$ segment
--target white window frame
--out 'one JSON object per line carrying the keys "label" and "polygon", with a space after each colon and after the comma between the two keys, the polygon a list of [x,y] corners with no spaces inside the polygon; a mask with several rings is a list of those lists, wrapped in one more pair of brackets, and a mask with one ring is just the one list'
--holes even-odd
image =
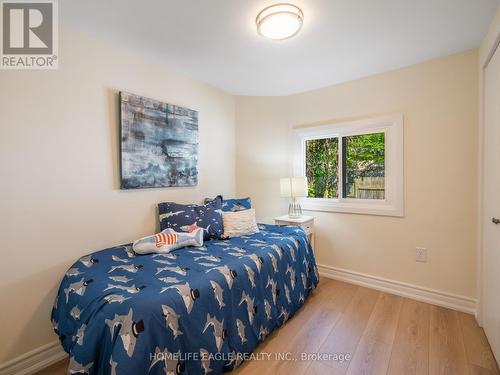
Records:
{"label": "white window frame", "polygon": [[[305,144],[307,140],[320,139],[333,137],[338,138],[339,157],[338,170],[339,175],[338,198],[300,198],[301,205],[304,210],[339,212],[404,217],[404,175],[403,170],[404,166],[403,155],[403,115],[394,115],[347,122],[335,123],[320,126],[295,129],[294,175],[301,176],[306,176]],[[385,133],[385,200],[369,199],[343,198],[342,190],[343,186],[342,177],[342,137],[375,133]]]}

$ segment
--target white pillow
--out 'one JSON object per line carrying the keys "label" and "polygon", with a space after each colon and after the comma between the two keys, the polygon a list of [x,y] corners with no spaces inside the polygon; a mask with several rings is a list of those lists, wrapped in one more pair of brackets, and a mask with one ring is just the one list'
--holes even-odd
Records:
{"label": "white pillow", "polygon": [[224,237],[234,237],[253,234],[259,232],[255,216],[255,209],[252,208],[244,210],[232,212],[222,212],[223,219],[224,233]]}
{"label": "white pillow", "polygon": [[203,228],[199,228],[190,233],[182,232],[177,232],[170,228],[168,228],[157,234],[136,240],[133,244],[133,250],[138,254],[163,253],[167,253],[180,248],[190,246],[203,246]]}

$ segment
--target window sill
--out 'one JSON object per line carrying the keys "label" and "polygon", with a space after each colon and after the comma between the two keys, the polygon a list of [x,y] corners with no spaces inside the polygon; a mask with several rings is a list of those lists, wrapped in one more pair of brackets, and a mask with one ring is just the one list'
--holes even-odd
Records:
{"label": "window sill", "polygon": [[303,210],[312,211],[320,211],[333,212],[348,213],[372,215],[384,216],[403,217],[404,215],[403,205],[389,202],[386,200],[375,201],[371,200],[352,200],[326,199],[304,198],[300,202]]}

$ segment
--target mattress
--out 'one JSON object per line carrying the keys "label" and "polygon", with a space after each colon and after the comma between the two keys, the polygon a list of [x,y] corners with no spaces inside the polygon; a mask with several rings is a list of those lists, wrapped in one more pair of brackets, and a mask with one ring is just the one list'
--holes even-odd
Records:
{"label": "mattress", "polygon": [[259,224],[260,233],[224,240],[206,241],[203,246],[183,248],[168,254],[136,255],[129,244],[98,251],[85,256],[72,265],[63,278],[52,310],[52,323],[64,349],[70,356],[69,374],[119,375],[158,374],[217,374],[234,369],[275,329],[283,324],[299,309],[319,280],[312,249],[302,228]]}

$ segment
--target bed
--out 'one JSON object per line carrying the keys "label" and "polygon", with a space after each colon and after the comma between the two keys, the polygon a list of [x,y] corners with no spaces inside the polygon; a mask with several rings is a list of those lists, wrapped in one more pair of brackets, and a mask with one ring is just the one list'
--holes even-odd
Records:
{"label": "bed", "polygon": [[185,374],[217,374],[234,369],[275,329],[283,324],[299,309],[319,280],[313,253],[304,231],[298,227],[266,225],[259,224],[260,233],[230,239],[205,241],[204,246],[183,248],[168,254],[136,255],[130,245],[123,245],[92,253],[79,259],[66,273],[61,283],[52,313],[52,323],[64,349],[70,356],[68,373],[96,375]]}

